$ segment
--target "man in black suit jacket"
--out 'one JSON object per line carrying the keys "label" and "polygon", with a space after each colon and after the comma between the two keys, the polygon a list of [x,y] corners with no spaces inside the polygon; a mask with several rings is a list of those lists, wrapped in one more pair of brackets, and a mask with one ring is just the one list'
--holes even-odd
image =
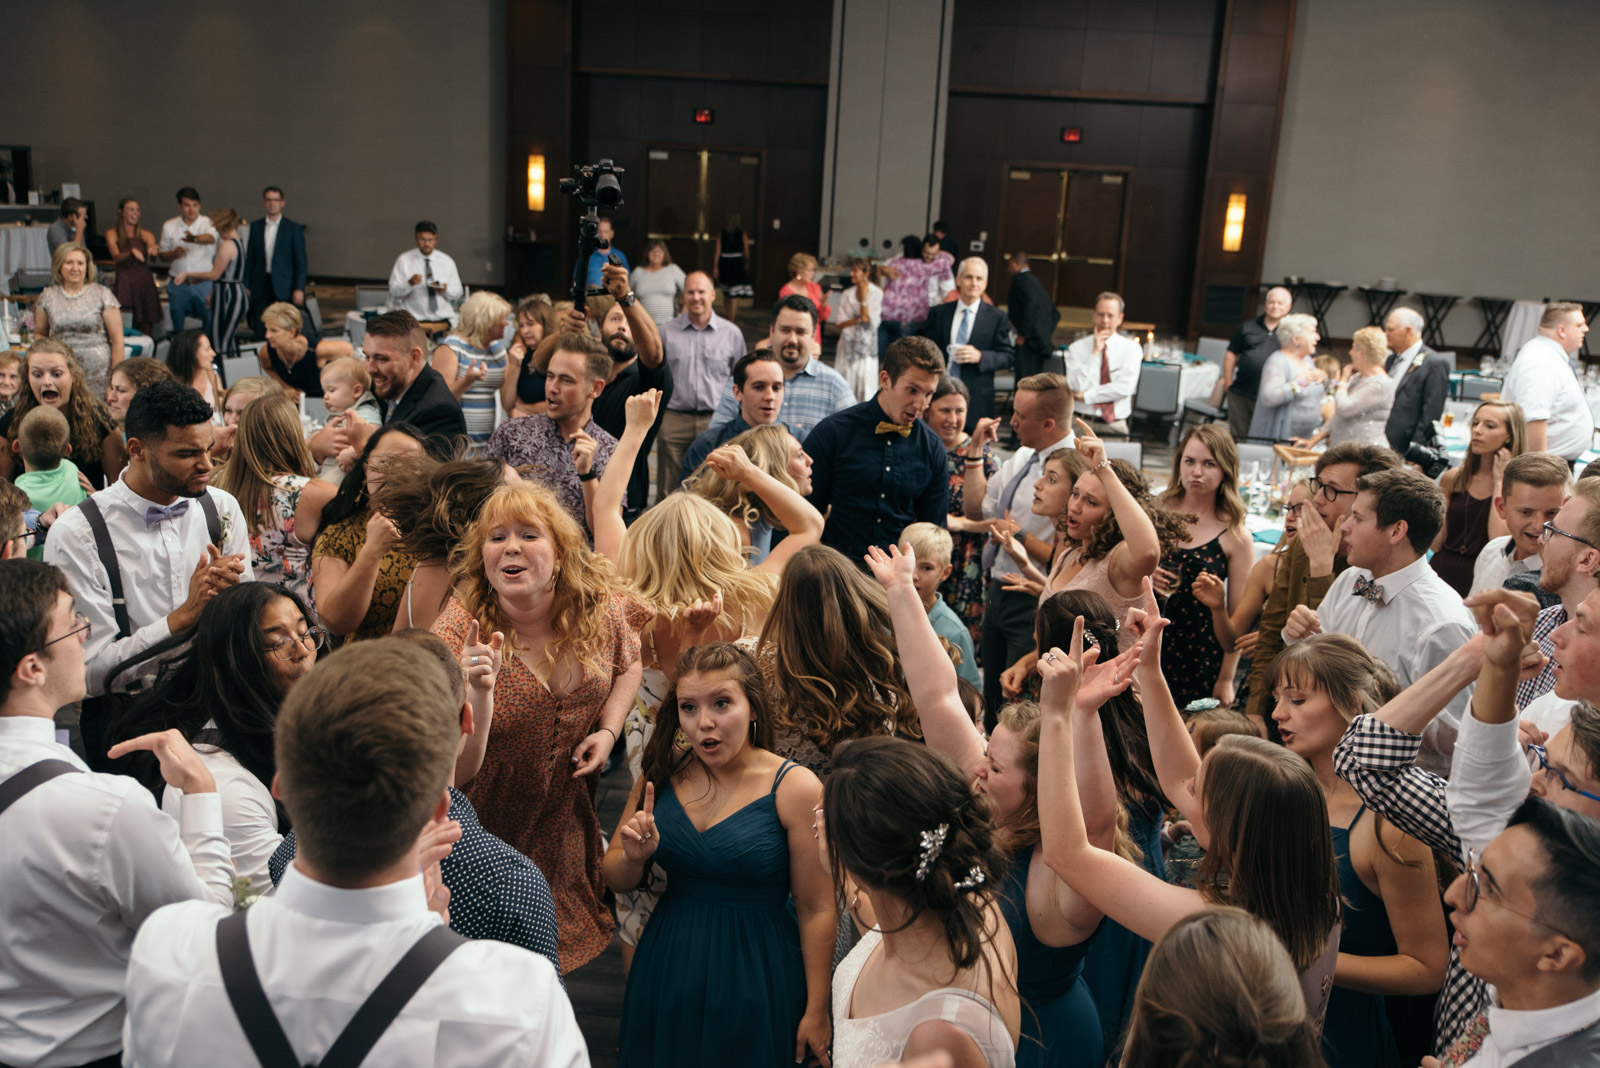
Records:
{"label": "man in black suit jacket", "polygon": [[1450,363],[1420,340],[1422,317],[1413,309],[1401,307],[1393,310],[1386,320],[1384,329],[1392,354],[1387,360],[1386,371],[1396,382],[1394,399],[1385,428],[1390,447],[1403,458],[1412,443],[1431,443],[1434,435],[1434,422],[1441,417],[1449,394]]}
{"label": "man in black suit jacket", "polygon": [[[304,310],[304,289],[307,284],[307,263],[303,226],[283,215],[285,200],[281,189],[270,185],[263,193],[264,218],[255,220],[250,224],[244,266],[244,278],[250,294],[248,314],[249,323],[256,338],[263,336],[260,313],[273,302],[288,302]],[[266,249],[269,233],[272,239],[272,254],[269,271]]]}
{"label": "man in black suit jacket", "polygon": [[966,384],[971,397],[967,415],[966,430],[971,433],[978,419],[994,416],[994,372],[1013,366],[1014,354],[1010,325],[1005,316],[983,299],[988,277],[987,262],[975,256],[962,261],[957,274],[958,300],[940,304],[933,308],[919,330],[919,335],[933,341],[948,356],[948,373]]}
{"label": "man in black suit jacket", "polygon": [[[405,423],[415,427],[439,447],[440,454],[449,453],[467,432],[462,407],[439,372],[429,365],[427,338],[418,321],[408,312],[401,310],[382,314],[369,322],[363,346],[366,366],[386,424]],[[313,456],[335,455],[347,447],[361,451],[376,428],[351,412],[332,418],[327,428],[311,438]]]}
{"label": "man in black suit jacket", "polygon": [[1045,361],[1051,354],[1053,332],[1060,319],[1060,311],[1037,277],[1030,271],[1027,253],[1019,251],[1008,257],[1007,268],[1012,277],[1007,303],[1008,318],[1014,326],[1020,342],[1015,355],[1016,378],[1020,380],[1043,371]]}

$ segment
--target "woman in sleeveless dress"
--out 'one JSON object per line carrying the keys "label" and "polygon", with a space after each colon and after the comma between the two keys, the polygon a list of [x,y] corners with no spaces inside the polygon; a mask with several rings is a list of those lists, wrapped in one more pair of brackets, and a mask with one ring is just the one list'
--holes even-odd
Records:
{"label": "woman in sleeveless dress", "polygon": [[1164,614],[1170,619],[1164,643],[1168,653],[1168,681],[1180,710],[1197,700],[1215,699],[1225,706],[1232,706],[1238,654],[1224,651],[1213,624],[1211,608],[1195,598],[1194,581],[1202,573],[1226,580],[1228,612],[1236,611],[1243,597],[1255,556],[1254,544],[1244,527],[1245,508],[1238,492],[1238,453],[1230,433],[1224,424],[1202,424],[1191,429],[1175,455],[1167,489],[1159,497],[1160,502],[1175,511],[1193,516],[1186,540],[1169,551],[1154,579],[1157,594],[1165,596]]}
{"label": "woman in sleeveless dress", "polygon": [[213,408],[215,425],[221,425],[224,391],[215,368],[215,353],[203,329],[196,328],[182,331],[173,336],[163,359],[174,379],[190,386],[200,393]]}
{"label": "woman in sleeveless dress", "polygon": [[155,236],[151,232],[140,227],[141,209],[136,199],[124,197],[118,204],[118,222],[105,236],[115,267],[115,295],[121,307],[131,311],[135,326],[143,333],[150,334],[154,326],[163,317],[159,296],[150,264],[157,259],[159,251]]}
{"label": "woman in sleeveless dress", "polygon": [[124,359],[125,349],[120,303],[112,290],[96,282],[97,270],[86,248],[74,241],[58,246],[52,258],[52,283],[39,296],[34,307],[35,332],[38,338],[53,338],[66,344],[82,366],[91,388],[97,397],[106,398],[110,372]]}
{"label": "woman in sleeveless dress", "polygon": [[213,351],[223,358],[234,352],[236,331],[248,308],[249,294],[243,280],[243,258],[237,232],[242,220],[235,210],[227,208],[209,215],[218,232],[219,244],[211,269],[207,272],[179,273],[171,277],[175,284],[201,280],[213,280],[211,324],[208,329]]}
{"label": "woman in sleeveless dress", "polygon": [[741,217],[737,212],[727,217],[724,228],[716,241],[713,280],[724,296],[726,303],[726,319],[736,321],[739,299],[754,297],[750,276],[750,253],[748,237],[742,229]]}
{"label": "woman in sleeveless dress", "polygon": [[[1083,962],[1103,915],[1069,887],[1045,864],[1038,831],[1038,745],[1041,722],[1033,702],[1012,703],[999,711],[997,726],[986,743],[956,693],[955,674],[911,586],[912,558],[874,549],[868,561],[887,592],[896,628],[896,638],[928,745],[954,759],[976,790],[995,804],[997,832],[1011,864],[1000,903],[1017,952],[1019,992],[1026,1004],[1016,1060],[1020,1066],[1100,1066],[1104,1047],[1101,1019],[1083,975]],[[1098,718],[1080,720],[1086,732],[1082,778],[1096,846],[1111,848],[1116,838],[1117,800],[1107,748],[1121,756],[1122,735],[1113,722],[1103,736]],[[1129,688],[1131,655],[1114,655],[1116,628],[1103,601],[1090,594],[1062,594],[1100,601],[1103,662],[1091,669],[1092,680],[1082,699],[1087,702]]]}
{"label": "woman in sleeveless dress", "polygon": [[512,315],[512,307],[503,297],[488,291],[475,292],[462,306],[457,327],[433,350],[432,365],[441,375],[463,409],[469,438],[480,445],[487,442],[496,425],[496,394],[500,392],[507,369],[508,323]]}
{"label": "woman in sleeveless dress", "polygon": [[1273,714],[1285,747],[1310,762],[1326,797],[1341,892],[1345,905],[1339,961],[1321,1045],[1330,1068],[1396,1068],[1402,1063],[1385,1007],[1385,996],[1429,996],[1440,990],[1449,960],[1449,944],[1431,849],[1373,813],[1369,815],[1352,787],[1333,772],[1333,752],[1354,716],[1374,712],[1384,703],[1380,689],[1399,690],[1391,671],[1345,634],[1320,634],[1288,646],[1275,661],[1272,682],[1278,699]]}
{"label": "woman in sleeveless dress", "polygon": [[833,1068],[866,1068],[936,1052],[946,1053],[957,1068],[1013,1068],[1023,1013],[1017,989],[1017,955],[1001,904],[1008,861],[996,834],[990,801],[973,792],[950,757],[906,740],[880,737],[853,741],[840,746],[817,813],[818,846],[838,893],[864,934],[838,967],[833,980]]}
{"label": "woman in sleeveless dress", "polygon": [[1502,479],[1506,463],[1527,450],[1526,422],[1520,404],[1483,403],[1475,410],[1471,422],[1471,439],[1462,466],[1446,471],[1438,480],[1446,500],[1446,522],[1434,542],[1430,562],[1435,572],[1463,597],[1469,595],[1477,557],[1489,540],[1506,535],[1509,529],[1492,502],[1502,495]]}
{"label": "woman in sleeveless dress", "polygon": [[627,980],[620,1029],[620,1066],[709,1067],[731,1062],[777,1068],[826,1058],[830,1046],[829,979],[835,922],[834,894],[812,839],[821,785],[812,773],[772,753],[773,711],[762,674],[749,654],[725,642],[687,649],[677,660],[675,684],[661,707],[659,727],[646,749],[642,771],[602,864],[606,883],[617,894],[638,888],[655,864],[670,875],[666,891],[642,936]]}
{"label": "woman in sleeveless dress", "polygon": [[878,361],[877,334],[882,312],[883,291],[870,281],[871,265],[869,259],[853,259],[850,264],[850,285],[841,292],[838,305],[840,317],[835,367],[850,385],[858,401],[870,400],[876,393],[878,388]]}
{"label": "woman in sleeveless dress", "polygon": [[1309,1011],[1320,1029],[1339,951],[1340,897],[1326,802],[1314,771],[1303,759],[1257,737],[1225,735],[1201,761],[1172,699],[1161,670],[1161,619],[1147,582],[1146,608],[1133,614],[1123,628],[1125,639],[1141,645],[1137,675],[1154,764],[1165,795],[1192,824],[1197,839],[1209,850],[1198,871],[1198,890],[1175,886],[1135,864],[1093,845],[1088,836],[1074,764],[1084,658],[1084,625],[1077,622],[1065,648],[1053,647],[1040,661],[1044,723],[1041,742],[1040,813],[1046,861],[1070,886],[1114,920],[1146,939],[1157,941],[1178,921],[1216,904],[1234,904],[1267,920],[1292,955]]}

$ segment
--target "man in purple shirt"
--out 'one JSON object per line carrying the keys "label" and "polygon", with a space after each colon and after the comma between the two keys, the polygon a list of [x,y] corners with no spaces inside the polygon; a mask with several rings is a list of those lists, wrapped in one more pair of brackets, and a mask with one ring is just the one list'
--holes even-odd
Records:
{"label": "man in purple shirt", "polygon": [[524,470],[524,476],[540,482],[552,490],[569,513],[589,532],[589,515],[598,481],[616,446],[616,439],[592,420],[592,405],[604,388],[613,365],[607,346],[585,334],[563,333],[558,340],[546,369],[546,411],[509,420],[496,429],[484,449],[484,455]]}
{"label": "man in purple shirt", "polygon": [[714,314],[712,307],[714,289],[711,278],[698,270],[688,275],[684,287],[684,312],[661,328],[661,339],[674,387],[660,426],[657,465],[658,499],[663,499],[675,488],[686,451],[696,438],[710,427],[711,419],[735,364],[746,352],[744,337],[735,324]]}

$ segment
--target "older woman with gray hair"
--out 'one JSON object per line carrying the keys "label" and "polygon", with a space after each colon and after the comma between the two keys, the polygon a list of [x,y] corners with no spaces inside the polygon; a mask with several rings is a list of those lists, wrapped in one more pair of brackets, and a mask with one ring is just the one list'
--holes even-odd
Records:
{"label": "older woman with gray hair", "polygon": [[1320,338],[1315,317],[1304,314],[1290,314],[1282,319],[1276,330],[1279,348],[1266,362],[1263,369],[1260,389],[1248,436],[1251,440],[1285,442],[1293,438],[1310,438],[1322,423],[1321,403],[1325,395],[1327,376],[1314,365],[1313,357]]}
{"label": "older woman with gray hair", "polygon": [[1325,439],[1329,447],[1350,441],[1366,444],[1388,445],[1385,427],[1395,396],[1396,382],[1384,370],[1388,348],[1384,331],[1374,325],[1359,329],[1353,336],[1349,364],[1345,366],[1337,382],[1330,384],[1332,413],[1324,427],[1308,440],[1296,439],[1296,444],[1312,447]]}

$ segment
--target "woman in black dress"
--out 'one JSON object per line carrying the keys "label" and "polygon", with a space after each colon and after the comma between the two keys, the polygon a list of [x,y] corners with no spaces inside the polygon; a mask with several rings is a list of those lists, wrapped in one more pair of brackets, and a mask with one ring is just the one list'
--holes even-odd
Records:
{"label": "woman in black dress", "polygon": [[748,236],[743,232],[739,213],[733,213],[727,217],[723,232],[719,235],[716,247],[716,261],[713,269],[714,281],[724,295],[726,302],[726,319],[736,321],[739,299],[754,296],[749,273],[750,256]]}

